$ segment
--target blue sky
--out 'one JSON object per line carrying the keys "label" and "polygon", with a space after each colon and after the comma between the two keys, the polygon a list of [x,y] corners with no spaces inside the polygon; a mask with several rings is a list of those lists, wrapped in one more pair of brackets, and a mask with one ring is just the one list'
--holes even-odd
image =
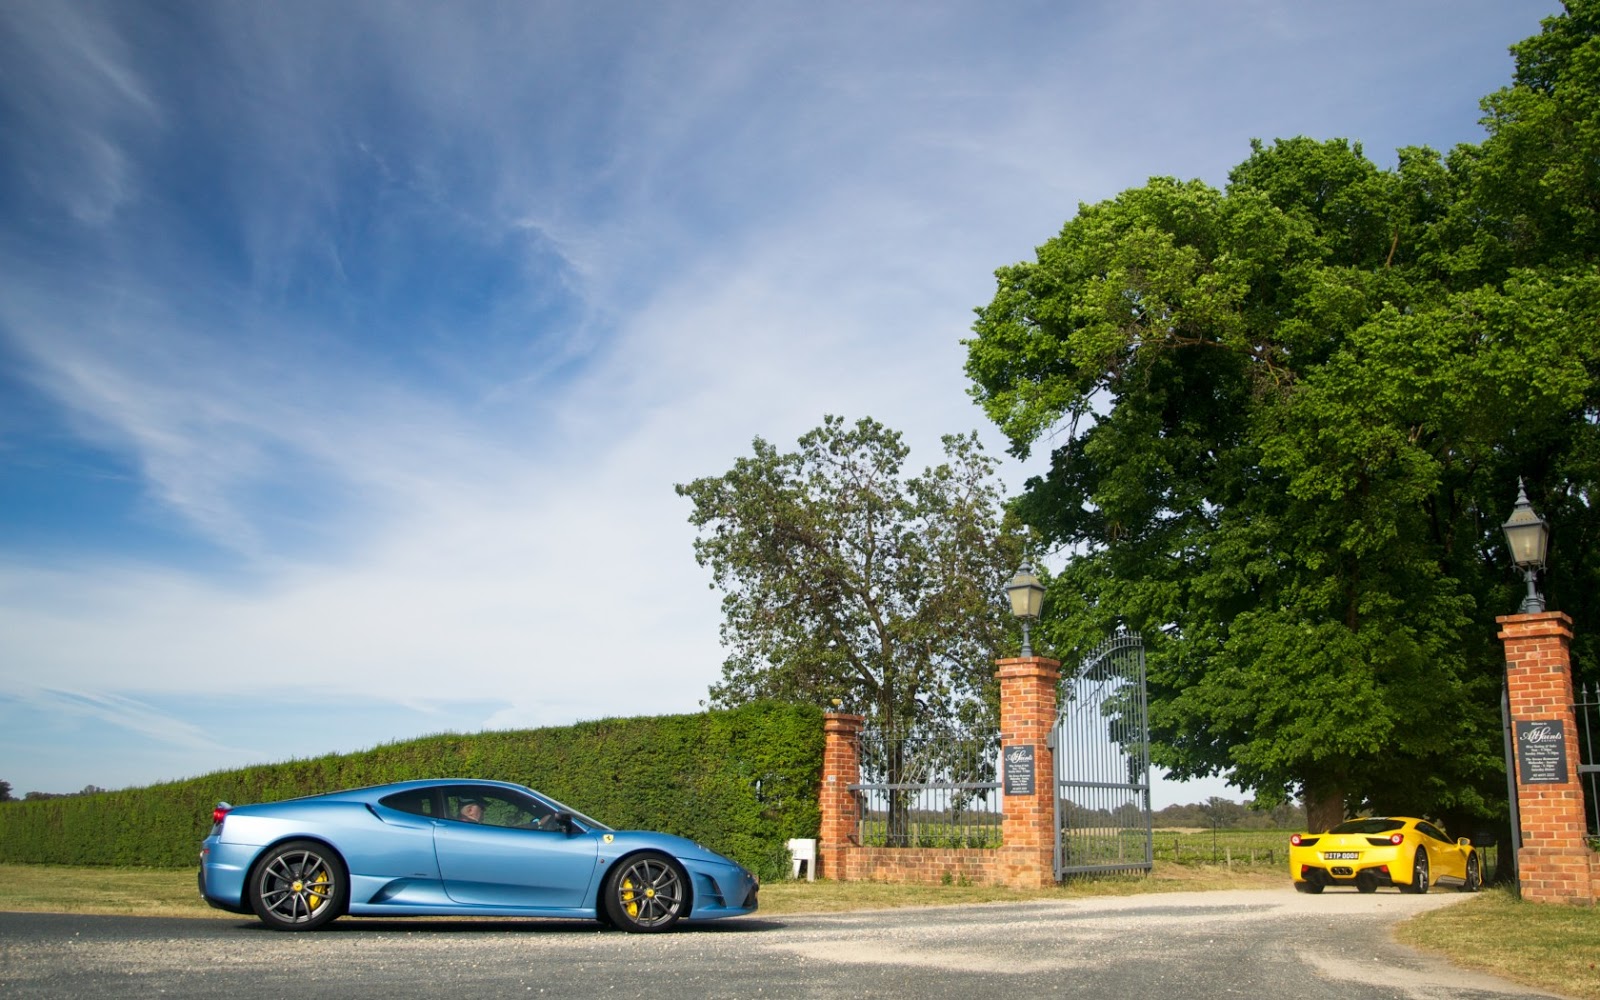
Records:
{"label": "blue sky", "polygon": [[[906,3],[204,2],[28,0],[0,5],[0,775],[20,792],[134,785],[453,730],[554,725],[607,716],[693,711],[719,673],[718,598],[692,557],[693,530],[672,484],[725,470],[757,434],[785,447],[829,413],[873,417],[907,433],[915,468],[936,459],[939,434],[977,429],[997,455],[1004,445],[965,394],[960,343],[999,266],[1026,258],[1077,209],[1161,174],[1223,183],[1254,137],[1349,137],[1387,166],[1397,146],[1478,141],[1479,98],[1510,80],[1508,45],[1535,32],[1555,0]],[[1157,806],[1225,791],[1218,782],[1159,793]],[[1010,484],[1030,470],[1007,459]]]}

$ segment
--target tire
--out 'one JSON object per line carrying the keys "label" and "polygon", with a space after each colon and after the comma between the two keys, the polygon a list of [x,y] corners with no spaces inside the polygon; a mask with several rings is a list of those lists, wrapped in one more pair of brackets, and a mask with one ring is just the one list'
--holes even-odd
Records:
{"label": "tire", "polygon": [[1356,887],[1359,893],[1366,894],[1375,893],[1378,888],[1377,879],[1363,873],[1356,878]]}
{"label": "tire", "polygon": [[1325,887],[1321,882],[1305,881],[1298,881],[1294,883],[1295,889],[1300,892],[1310,894],[1318,894],[1322,893]]}
{"label": "tire", "polygon": [[1426,850],[1419,849],[1415,857],[1412,883],[1406,887],[1407,891],[1416,894],[1422,894],[1428,892],[1430,881],[1430,873]]}
{"label": "tire", "polygon": [[612,869],[603,886],[605,912],[615,926],[632,933],[653,933],[669,930],[689,909],[689,885],[686,875],[674,859],[660,852],[646,851],[626,858]]}
{"label": "tire", "polygon": [[1459,891],[1471,893],[1478,892],[1481,888],[1482,884],[1480,862],[1476,853],[1471,853],[1468,858],[1466,868],[1466,878]]}
{"label": "tire", "polygon": [[263,855],[251,871],[246,891],[249,905],[261,921],[273,929],[295,931],[318,929],[337,918],[346,908],[349,889],[347,868],[337,854],[324,844],[311,841],[291,841],[279,845]]}

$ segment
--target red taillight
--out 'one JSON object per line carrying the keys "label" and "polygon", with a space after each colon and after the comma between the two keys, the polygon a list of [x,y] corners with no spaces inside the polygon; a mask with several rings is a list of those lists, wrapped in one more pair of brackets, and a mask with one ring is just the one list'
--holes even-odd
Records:
{"label": "red taillight", "polygon": [[213,824],[216,825],[221,824],[229,812],[229,808],[224,806],[219,806],[214,809],[212,814]]}
{"label": "red taillight", "polygon": [[1302,838],[1300,834],[1295,834],[1290,837],[1290,844],[1293,846],[1300,846]]}
{"label": "red taillight", "polygon": [[1404,836],[1400,833],[1395,833],[1390,836],[1389,841],[1392,845],[1401,845],[1404,841]]}

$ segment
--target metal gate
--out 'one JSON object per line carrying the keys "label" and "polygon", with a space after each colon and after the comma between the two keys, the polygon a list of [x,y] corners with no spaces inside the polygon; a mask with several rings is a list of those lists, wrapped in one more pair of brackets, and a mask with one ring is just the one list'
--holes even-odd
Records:
{"label": "metal gate", "polygon": [[1579,741],[1579,782],[1586,805],[1587,832],[1592,837],[1600,837],[1600,683],[1586,689],[1580,685],[1577,689],[1574,710],[1577,720]]}
{"label": "metal gate", "polygon": [[1048,743],[1055,755],[1055,874],[1058,881],[1070,874],[1153,868],[1145,660],[1141,637],[1120,632],[1085,659],[1076,674],[1063,681],[1059,714]]}

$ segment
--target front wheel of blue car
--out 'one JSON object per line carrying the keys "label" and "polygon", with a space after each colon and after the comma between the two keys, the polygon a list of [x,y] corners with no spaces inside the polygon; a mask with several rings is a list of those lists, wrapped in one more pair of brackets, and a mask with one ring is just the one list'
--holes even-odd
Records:
{"label": "front wheel of blue car", "polygon": [[646,852],[628,857],[612,870],[604,885],[604,909],[612,924],[630,932],[660,932],[671,928],[686,910],[689,902],[686,878],[680,866],[669,856],[656,852]]}
{"label": "front wheel of blue car", "polygon": [[342,860],[325,845],[309,841],[291,841],[278,846],[263,855],[251,872],[247,890],[249,904],[259,918],[270,927],[280,930],[312,930],[325,925],[342,913],[348,891],[348,877]]}

